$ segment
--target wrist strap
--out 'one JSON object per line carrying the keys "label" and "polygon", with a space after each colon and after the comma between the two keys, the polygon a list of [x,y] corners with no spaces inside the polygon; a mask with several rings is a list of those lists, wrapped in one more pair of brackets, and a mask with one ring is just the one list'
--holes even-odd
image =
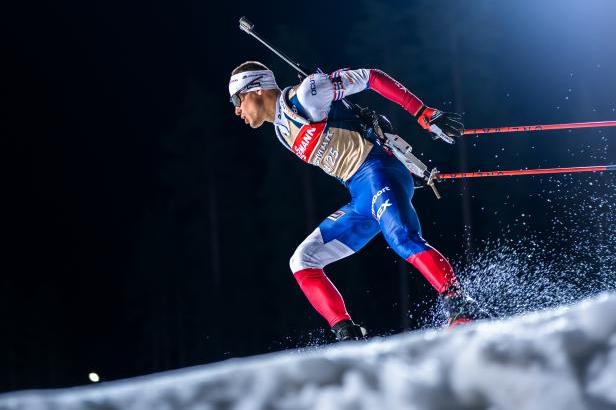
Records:
{"label": "wrist strap", "polygon": [[421,116],[421,114],[425,111],[427,107],[426,105],[422,105],[422,107],[420,108],[415,116],[416,118]]}

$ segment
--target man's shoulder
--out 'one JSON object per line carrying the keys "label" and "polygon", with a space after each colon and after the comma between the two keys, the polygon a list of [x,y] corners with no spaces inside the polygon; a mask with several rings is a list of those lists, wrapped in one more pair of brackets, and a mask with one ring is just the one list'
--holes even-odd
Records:
{"label": "man's shoulder", "polygon": [[315,121],[319,121],[326,117],[330,107],[333,97],[333,89],[331,81],[327,73],[315,73],[306,77],[295,89],[295,95],[302,109],[307,113],[311,120]]}

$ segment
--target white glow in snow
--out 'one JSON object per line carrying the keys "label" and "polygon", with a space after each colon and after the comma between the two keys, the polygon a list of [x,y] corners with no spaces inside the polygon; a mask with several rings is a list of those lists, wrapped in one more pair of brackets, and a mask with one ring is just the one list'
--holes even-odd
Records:
{"label": "white glow in snow", "polygon": [[616,409],[616,294],[605,293],[580,303],[499,321],[480,322],[456,328],[423,331],[360,342],[351,342],[299,351],[289,351],[242,359],[233,359],[213,364],[91,386],[47,391],[29,391],[0,395],[0,409],[15,410],[61,409],[65,410],[116,409],[150,410],[163,409],[320,409],[327,410],[354,409],[500,409],[532,410],[559,409]]}

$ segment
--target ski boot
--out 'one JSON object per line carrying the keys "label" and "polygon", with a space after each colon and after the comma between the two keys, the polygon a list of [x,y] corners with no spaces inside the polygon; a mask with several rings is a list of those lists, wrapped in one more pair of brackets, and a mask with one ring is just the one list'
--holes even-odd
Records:
{"label": "ski boot", "polygon": [[479,305],[477,301],[458,289],[447,293],[443,298],[443,305],[447,318],[447,326],[454,327],[458,325],[475,321],[475,320],[488,319],[493,316]]}
{"label": "ski boot", "polygon": [[366,330],[360,326],[356,324],[351,320],[342,320],[334,325],[331,330],[334,334],[337,341],[361,340],[365,340]]}

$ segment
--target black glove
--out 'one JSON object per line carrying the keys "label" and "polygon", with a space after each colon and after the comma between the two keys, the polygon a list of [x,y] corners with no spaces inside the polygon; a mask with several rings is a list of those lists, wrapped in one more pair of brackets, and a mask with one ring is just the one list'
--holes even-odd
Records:
{"label": "black glove", "polygon": [[441,139],[448,143],[453,144],[455,141],[453,137],[459,137],[463,135],[464,130],[464,126],[461,121],[462,117],[459,113],[443,112],[436,109],[425,106],[420,109],[416,119],[422,127],[433,134],[434,139]]}

